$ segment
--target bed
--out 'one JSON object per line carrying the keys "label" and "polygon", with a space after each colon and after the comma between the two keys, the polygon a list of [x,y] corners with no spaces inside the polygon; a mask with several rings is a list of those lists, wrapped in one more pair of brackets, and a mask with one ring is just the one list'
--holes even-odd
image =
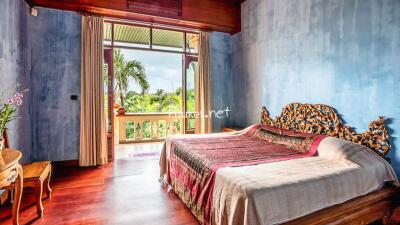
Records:
{"label": "bed", "polygon": [[270,118],[268,110],[264,107],[261,114],[261,123],[248,127],[242,131],[229,133],[198,135],[170,136],[166,139],[160,160],[160,177],[180,198],[202,224],[219,225],[294,224],[367,224],[388,216],[398,204],[398,180],[391,166],[384,158],[390,149],[388,133],[384,125],[384,117],[380,118],[369,125],[369,131],[358,134],[340,120],[335,110],[327,105],[291,103],[283,109],[281,115],[274,119]]}

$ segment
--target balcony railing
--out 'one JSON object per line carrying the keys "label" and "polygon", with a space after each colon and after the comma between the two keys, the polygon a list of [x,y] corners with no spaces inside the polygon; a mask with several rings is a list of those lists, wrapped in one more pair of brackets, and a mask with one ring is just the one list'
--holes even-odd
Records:
{"label": "balcony railing", "polygon": [[182,116],[178,116],[167,113],[127,113],[124,115],[115,115],[115,137],[116,142],[120,144],[129,143],[148,142],[157,141],[161,141],[167,136],[171,134],[181,134],[183,130],[183,124],[184,120]]}

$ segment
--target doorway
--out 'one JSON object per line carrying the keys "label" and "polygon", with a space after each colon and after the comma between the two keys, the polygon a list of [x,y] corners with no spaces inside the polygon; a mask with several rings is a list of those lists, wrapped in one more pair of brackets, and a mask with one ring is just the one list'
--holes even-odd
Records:
{"label": "doorway", "polygon": [[[198,48],[199,34],[196,32],[159,27],[133,24],[116,21],[106,21],[104,27],[104,50],[105,73],[107,96],[106,108],[107,124],[107,140],[110,158],[114,159],[114,144],[136,143],[162,141],[165,136],[178,133],[182,134],[195,133],[195,77],[197,72]],[[124,71],[132,71],[128,79],[120,79],[125,76]],[[183,116],[176,119],[170,117],[172,112]],[[117,108],[123,108],[124,115],[116,114]],[[169,63],[169,65],[163,67],[161,66]]]}

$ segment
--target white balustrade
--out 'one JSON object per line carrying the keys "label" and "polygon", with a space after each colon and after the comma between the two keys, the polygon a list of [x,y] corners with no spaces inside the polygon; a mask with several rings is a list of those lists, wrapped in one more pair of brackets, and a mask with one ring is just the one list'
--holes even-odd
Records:
{"label": "white balustrade", "polygon": [[[168,113],[127,113],[124,115],[116,115],[115,118],[115,131],[114,129],[116,144],[133,143],[144,142],[161,141],[167,136],[173,134],[181,134],[183,130],[183,125],[184,121],[182,116],[177,115]],[[127,128],[129,129],[127,133]],[[130,136],[126,135],[130,134]]]}

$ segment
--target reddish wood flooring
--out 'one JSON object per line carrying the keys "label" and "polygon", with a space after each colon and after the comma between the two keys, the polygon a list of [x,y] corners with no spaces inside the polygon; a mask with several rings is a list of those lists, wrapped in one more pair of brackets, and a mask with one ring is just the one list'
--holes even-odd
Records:
{"label": "reddish wood flooring", "polygon": [[[52,182],[53,196],[51,200],[44,200],[44,217],[39,219],[36,214],[36,209],[34,203],[33,193],[28,190],[24,192],[20,217],[20,224],[48,225],[67,224],[83,224],[148,225],[194,225],[198,224],[196,220],[175,194],[162,187],[158,181],[159,175],[158,159],[154,157],[125,157],[121,157],[114,162],[104,167],[93,169],[82,169],[74,167],[55,168]],[[0,224],[11,224],[11,217],[10,206],[2,206],[0,210]]]}

